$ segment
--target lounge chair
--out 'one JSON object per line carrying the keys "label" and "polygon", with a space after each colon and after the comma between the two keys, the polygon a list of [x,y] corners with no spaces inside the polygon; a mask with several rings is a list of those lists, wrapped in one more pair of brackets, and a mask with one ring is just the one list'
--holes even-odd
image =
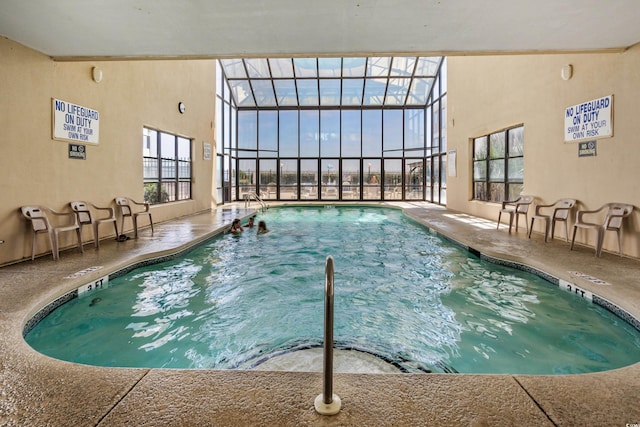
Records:
{"label": "lounge chair", "polygon": [[[545,242],[547,242],[550,229],[551,241],[554,237],[555,225],[557,221],[564,222],[565,226],[565,239],[568,243],[568,228],[567,221],[570,212],[576,203],[575,199],[564,198],[559,200],[552,204],[546,205],[536,205],[535,211],[532,218],[528,236],[530,239],[535,219],[541,220],[545,222]],[[543,213],[543,210],[550,210],[547,214]]]}
{"label": "lounge chair", "polygon": [[[115,210],[111,207],[99,207],[93,204],[82,201],[74,201],[70,203],[71,208],[75,213],[81,230],[84,225],[92,225],[94,240],[94,244],[96,248],[99,248],[99,234],[98,232],[100,224],[112,222],[115,230],[116,237],[118,236],[117,219],[116,221]],[[91,208],[100,212],[104,212],[107,216],[94,217],[91,211]]]}
{"label": "lounge chair", "polygon": [[[133,225],[134,231],[134,237],[137,238],[138,236],[138,225],[137,221],[139,216],[144,215],[148,215],[151,227],[152,235],[154,231],[153,228],[153,222],[151,213],[149,209],[149,203],[145,202],[138,202],[132,199],[125,197],[118,197],[114,199],[116,203],[119,206],[122,217],[122,223],[120,228],[123,233],[124,231],[124,222],[126,217],[132,218]],[[134,211],[131,206],[131,204],[144,207],[144,211]]]}
{"label": "lounge chair", "polygon": [[[51,244],[53,259],[58,261],[59,257],[59,242],[58,235],[62,232],[71,231],[75,231],[77,236],[78,247],[83,254],[83,250],[80,227],[77,221],[76,213],[72,212],[58,212],[50,208],[39,206],[23,206],[20,209],[24,217],[29,220],[32,226],[33,237],[32,240],[32,261],[34,260],[36,247],[36,237],[38,233],[47,233]],[[69,219],[68,223],[59,226],[51,223],[49,219],[48,214],[61,217],[66,217]]]}
{"label": "lounge chair", "polygon": [[[622,227],[623,219],[631,214],[633,210],[633,206],[629,204],[617,203],[608,203],[595,210],[588,211],[582,210],[577,212],[576,221],[574,225],[572,240],[570,249],[573,250],[577,229],[580,228],[588,230],[592,229],[597,231],[597,237],[595,249],[597,258],[601,256],[602,249],[605,231],[615,231],[618,239],[619,255],[622,255]],[[597,222],[594,218],[589,221],[585,220],[585,216],[594,217],[600,217],[606,211],[603,222]]]}
{"label": "lounge chair", "polygon": [[527,215],[529,207],[533,202],[534,200],[534,196],[523,195],[512,201],[503,201],[501,209],[499,213],[498,221],[496,229],[499,229],[501,216],[503,213],[509,215],[509,234],[511,231],[514,215],[516,222],[516,233],[518,229],[518,221],[519,215],[524,215],[527,234],[529,232]]}

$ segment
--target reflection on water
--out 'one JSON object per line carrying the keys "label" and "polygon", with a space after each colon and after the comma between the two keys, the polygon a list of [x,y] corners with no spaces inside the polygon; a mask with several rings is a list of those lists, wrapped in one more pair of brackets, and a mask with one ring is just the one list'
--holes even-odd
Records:
{"label": "reflection on water", "polygon": [[509,321],[527,323],[528,319],[535,316],[534,312],[528,309],[528,305],[539,303],[536,295],[527,290],[527,281],[523,278],[512,275],[506,275],[496,271],[488,271],[479,261],[470,259],[465,263],[461,265],[461,277],[466,278],[471,284],[461,290],[467,297],[470,303],[477,305],[484,310],[490,310],[499,318],[504,319],[504,322],[493,322],[504,331],[511,333],[509,326]]}
{"label": "reflection on water", "polygon": [[[335,347],[356,349],[375,354],[407,372],[446,371],[485,373],[566,373],[596,371],[627,365],[640,359],[638,333],[609,313],[528,274],[483,262],[461,249],[449,245],[395,211],[376,208],[270,209],[257,218],[266,220],[271,233],[260,235],[248,228],[242,236],[222,235],[176,261],[145,267],[113,280],[108,289],[70,302],[43,320],[26,338],[36,349],[57,358],[98,365],[153,367],[247,369],[270,356],[297,349],[323,345],[324,263],[328,254],[335,258]],[[99,294],[100,304],[88,303]]]}
{"label": "reflection on water", "polygon": [[139,286],[141,290],[136,294],[136,301],[132,308],[131,317],[135,318],[142,317],[149,318],[149,322],[132,322],[126,327],[134,331],[132,338],[143,338],[147,341],[138,348],[148,351],[156,349],[174,340],[180,340],[189,336],[188,327],[179,325],[188,321],[195,314],[188,309],[190,300],[201,292],[201,287],[192,280],[203,267],[186,260],[175,265],[171,269],[155,270],[133,275],[132,280],[141,282]]}

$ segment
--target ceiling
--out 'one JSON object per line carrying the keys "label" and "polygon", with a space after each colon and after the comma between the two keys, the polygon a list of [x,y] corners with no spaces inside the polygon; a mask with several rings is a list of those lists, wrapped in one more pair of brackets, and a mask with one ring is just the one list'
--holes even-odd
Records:
{"label": "ceiling", "polygon": [[58,60],[243,57],[393,55],[412,53],[429,56],[477,53],[503,53],[620,50],[640,42],[640,2],[636,0],[582,0],[576,1],[536,0],[250,0],[1,0],[0,5],[0,34]]}

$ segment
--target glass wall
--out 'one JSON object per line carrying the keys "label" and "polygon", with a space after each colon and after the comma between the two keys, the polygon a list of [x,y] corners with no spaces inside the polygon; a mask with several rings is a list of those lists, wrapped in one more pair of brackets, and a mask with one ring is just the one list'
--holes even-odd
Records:
{"label": "glass wall", "polygon": [[217,203],[221,204],[232,201],[237,199],[236,194],[240,178],[236,173],[237,164],[235,146],[236,148],[237,111],[228,86],[224,79],[219,67],[216,73],[216,145],[216,182],[216,197]]}
{"label": "glass wall", "polygon": [[[440,71],[431,81],[414,83],[430,88],[430,92],[420,96],[403,81],[401,88],[398,79],[378,77],[376,73],[393,73],[393,67],[380,59],[376,68],[369,64],[366,68],[372,79],[346,79],[344,70],[342,80],[322,81],[323,74],[331,75],[327,70],[318,69],[316,74],[305,76],[306,82],[296,81],[293,89],[298,89],[299,102],[286,101],[284,96],[292,96],[290,80],[272,80],[278,107],[262,108],[243,97],[244,107],[235,105],[233,96],[224,97],[242,89],[240,84],[223,80],[219,86],[216,136],[223,139],[222,146],[218,140],[218,154],[231,182],[230,200],[242,200],[246,193],[255,193],[268,200],[425,200],[446,204],[446,76],[446,60],[428,66]],[[393,93],[375,92],[383,80],[388,85],[395,84]],[[313,72],[294,58],[292,72]],[[358,66],[364,70],[364,60]]]}

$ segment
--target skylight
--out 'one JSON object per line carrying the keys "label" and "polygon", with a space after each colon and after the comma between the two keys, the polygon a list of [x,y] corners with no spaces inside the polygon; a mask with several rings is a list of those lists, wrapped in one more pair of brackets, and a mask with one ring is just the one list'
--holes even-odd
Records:
{"label": "skylight", "polygon": [[344,107],[356,108],[363,107],[416,107],[425,106],[442,61],[442,57],[426,57],[405,56],[399,57],[307,58],[264,58],[220,59],[224,75],[229,84],[234,102],[239,109]]}

